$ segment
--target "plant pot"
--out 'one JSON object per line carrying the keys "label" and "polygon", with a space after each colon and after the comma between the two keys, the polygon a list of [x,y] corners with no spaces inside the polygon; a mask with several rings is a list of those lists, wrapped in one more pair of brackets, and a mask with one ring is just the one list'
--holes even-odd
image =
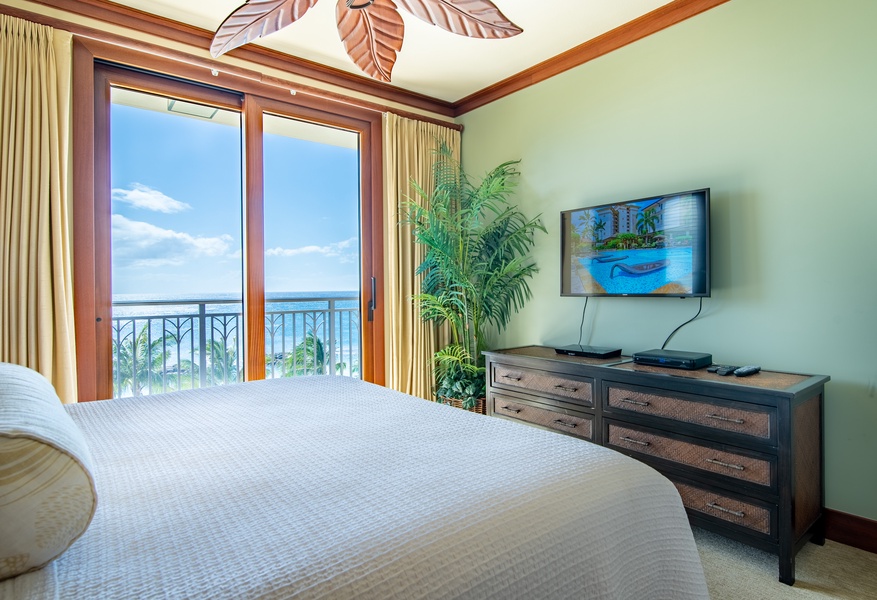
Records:
{"label": "plant pot", "polygon": [[486,406],[485,398],[481,398],[477,399],[475,406],[470,409],[463,408],[463,401],[459,399],[453,398],[442,397],[437,401],[440,403],[446,404],[472,412],[480,414],[485,414],[485,404]]}

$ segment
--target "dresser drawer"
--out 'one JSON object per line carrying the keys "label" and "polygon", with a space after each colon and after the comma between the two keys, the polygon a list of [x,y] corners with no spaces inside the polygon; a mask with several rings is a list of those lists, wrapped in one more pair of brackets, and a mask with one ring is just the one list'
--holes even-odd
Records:
{"label": "dresser drawer", "polygon": [[518,420],[552,429],[578,437],[589,440],[593,439],[593,427],[592,418],[588,415],[571,415],[532,406],[528,404],[522,403],[497,395],[493,395],[493,413]]}
{"label": "dresser drawer", "polygon": [[700,369],[691,371],[643,365],[624,359],[604,360],[561,355],[551,347],[529,346],[486,352],[488,413],[556,429],[567,414],[590,421],[569,429],[585,431],[589,435],[579,438],[620,451],[655,467],[675,484],[692,524],[778,555],[779,581],[792,585],[795,577],[795,554],[808,538],[818,542],[824,534],[824,428],[822,417],[827,376],[764,371],[747,378],[725,377]]}
{"label": "dresser drawer", "polygon": [[736,499],[726,495],[703,489],[697,486],[671,480],[679,492],[684,506],[691,511],[706,515],[743,528],[763,534],[772,538],[776,538],[775,525],[775,507],[760,506],[749,501]]}
{"label": "dresser drawer", "polygon": [[502,364],[493,364],[491,375],[491,383],[498,387],[526,392],[530,394],[548,396],[559,399],[568,400],[590,407],[594,405],[593,378],[584,378],[523,367],[518,367]]}
{"label": "dresser drawer", "polygon": [[611,382],[604,382],[606,402],[609,408],[660,417],[749,436],[762,440],[775,440],[775,409],[769,407],[755,408],[751,405],[730,401],[717,401],[706,397],[674,395],[648,388],[629,387]]}
{"label": "dresser drawer", "polygon": [[721,450],[691,441],[668,436],[657,431],[643,428],[633,428],[613,422],[608,422],[608,445],[636,453],[660,458],[697,469],[772,488],[776,488],[774,476],[774,460],[770,458],[761,458],[731,451]]}

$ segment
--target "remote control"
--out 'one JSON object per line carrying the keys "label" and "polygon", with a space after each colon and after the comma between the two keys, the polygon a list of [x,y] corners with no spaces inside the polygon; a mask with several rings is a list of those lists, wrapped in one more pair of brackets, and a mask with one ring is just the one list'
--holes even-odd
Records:
{"label": "remote control", "polygon": [[752,375],[759,372],[761,369],[761,367],[756,365],[746,365],[735,370],[734,373],[737,376],[742,377]]}
{"label": "remote control", "polygon": [[710,372],[713,372],[719,375],[725,376],[729,375],[739,368],[738,366],[724,365],[713,365],[706,369]]}

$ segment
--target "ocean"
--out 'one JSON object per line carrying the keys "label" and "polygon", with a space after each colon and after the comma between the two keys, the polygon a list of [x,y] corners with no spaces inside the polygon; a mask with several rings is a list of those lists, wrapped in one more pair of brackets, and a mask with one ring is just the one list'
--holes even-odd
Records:
{"label": "ocean", "polygon": [[[198,303],[208,303],[208,312],[227,312],[231,310],[239,310],[243,298],[240,294],[226,293],[171,294],[153,293],[155,294],[113,294],[113,317],[132,316],[142,312],[142,306],[161,306],[160,311],[154,314],[176,314],[181,307],[187,306],[194,309],[196,315]],[[336,292],[286,292],[266,294],[266,311],[287,309],[290,304],[295,304],[302,308],[310,308],[314,309],[324,307],[329,299],[334,299],[340,302],[346,302],[345,308],[357,308],[359,300],[359,291],[338,291]]]}

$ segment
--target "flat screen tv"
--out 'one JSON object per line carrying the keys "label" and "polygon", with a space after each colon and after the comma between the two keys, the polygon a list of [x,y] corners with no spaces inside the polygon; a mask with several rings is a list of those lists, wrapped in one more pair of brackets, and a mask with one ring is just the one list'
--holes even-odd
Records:
{"label": "flat screen tv", "polygon": [[709,226],[710,192],[708,188],[634,200],[623,201],[561,212],[561,296],[708,297],[710,293]]}

